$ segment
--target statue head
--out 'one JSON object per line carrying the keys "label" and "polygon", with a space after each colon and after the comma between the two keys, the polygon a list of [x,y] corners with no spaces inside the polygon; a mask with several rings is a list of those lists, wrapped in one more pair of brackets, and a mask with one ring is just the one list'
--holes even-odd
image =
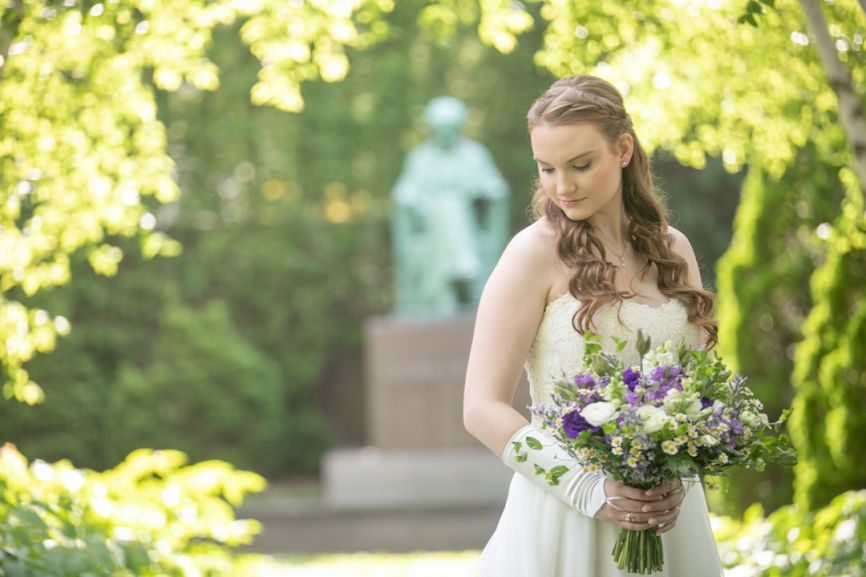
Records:
{"label": "statue head", "polygon": [[424,113],[424,118],[433,131],[433,141],[442,148],[449,148],[455,145],[459,139],[462,127],[465,123],[468,111],[462,101],[454,97],[445,96],[433,99],[426,107]]}

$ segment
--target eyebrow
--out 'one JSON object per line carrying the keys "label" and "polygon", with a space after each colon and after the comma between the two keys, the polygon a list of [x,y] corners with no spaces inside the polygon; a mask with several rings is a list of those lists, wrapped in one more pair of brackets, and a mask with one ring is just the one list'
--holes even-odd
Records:
{"label": "eyebrow", "polygon": [[[566,161],[566,164],[578,159],[589,154],[593,152],[595,152],[595,150],[589,150],[577,155]],[[541,163],[546,164],[550,164],[546,162],[537,158],[534,158],[535,161]]]}

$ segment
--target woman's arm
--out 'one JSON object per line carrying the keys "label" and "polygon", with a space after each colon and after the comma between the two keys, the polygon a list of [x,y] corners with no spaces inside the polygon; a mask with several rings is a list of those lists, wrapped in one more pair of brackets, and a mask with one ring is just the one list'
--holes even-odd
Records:
{"label": "woman's arm", "polygon": [[508,441],[520,429],[528,424],[526,419],[511,406],[527,356],[542,316],[552,281],[553,260],[556,256],[552,246],[547,245],[537,223],[519,232],[508,244],[485,286],[478,307],[464,389],[463,417],[465,429],[498,456],[502,455]]}

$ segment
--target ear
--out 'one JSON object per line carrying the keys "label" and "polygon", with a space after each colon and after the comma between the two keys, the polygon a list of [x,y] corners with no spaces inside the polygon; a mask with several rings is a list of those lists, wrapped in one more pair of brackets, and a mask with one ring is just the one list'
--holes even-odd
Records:
{"label": "ear", "polygon": [[618,137],[617,144],[617,151],[620,162],[626,164],[630,163],[633,156],[634,142],[632,135],[629,133],[625,132]]}

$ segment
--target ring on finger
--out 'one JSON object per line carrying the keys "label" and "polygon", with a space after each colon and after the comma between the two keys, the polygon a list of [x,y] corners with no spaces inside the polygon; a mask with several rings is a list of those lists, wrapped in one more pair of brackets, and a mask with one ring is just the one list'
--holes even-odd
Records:
{"label": "ring on finger", "polygon": [[624,519],[626,522],[630,522],[632,521],[632,517],[630,512],[626,512]]}

